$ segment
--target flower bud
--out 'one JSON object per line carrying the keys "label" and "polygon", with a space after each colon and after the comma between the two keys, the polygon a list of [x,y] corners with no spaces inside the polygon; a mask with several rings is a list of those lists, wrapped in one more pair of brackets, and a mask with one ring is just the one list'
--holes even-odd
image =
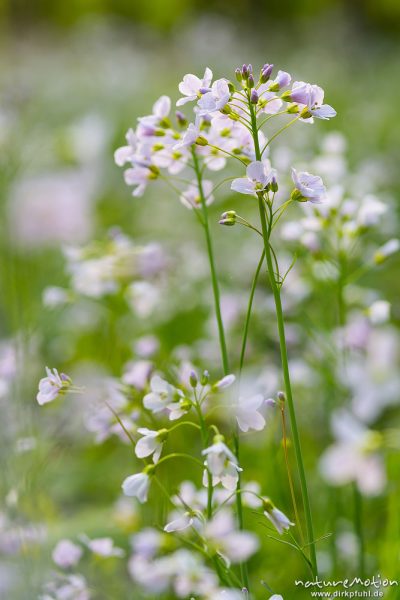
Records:
{"label": "flower bud", "polygon": [[286,111],[289,114],[297,114],[299,111],[299,106],[295,103],[293,103],[289,105]]}
{"label": "flower bud", "polygon": [[197,137],[195,143],[200,146],[207,146],[208,144],[208,143],[207,139],[200,135],[200,136]]}
{"label": "flower bud", "polygon": [[249,88],[253,88],[255,84],[253,75],[251,74],[250,74],[247,80],[247,83]]}
{"label": "flower bud", "polygon": [[267,512],[268,513],[272,513],[270,512],[274,509],[274,505],[270,499],[266,497],[267,498],[263,498],[263,510]]}
{"label": "flower bud", "polygon": [[278,399],[280,402],[284,402],[286,401],[286,397],[284,392],[282,391],[278,391],[277,395]]}
{"label": "flower bud", "polygon": [[183,112],[179,111],[176,111],[175,115],[179,126],[182,127],[186,127],[188,122]]}
{"label": "flower bud", "polygon": [[220,221],[219,219],[219,224],[224,225],[231,226],[235,225],[236,221],[237,215],[236,211],[232,210],[222,213]]}
{"label": "flower bud", "polygon": [[198,383],[198,378],[196,373],[193,369],[190,373],[189,379],[190,385],[193,387],[191,388],[196,388],[196,387]]}
{"label": "flower bud", "polygon": [[273,69],[274,64],[266,64],[262,67],[261,71],[260,80],[261,83],[266,83],[270,77]]}
{"label": "flower bud", "polygon": [[270,188],[273,193],[276,193],[278,190],[278,184],[277,179],[275,175],[273,175],[270,184]]}
{"label": "flower bud", "polygon": [[286,102],[290,102],[292,101],[291,96],[291,91],[289,90],[287,90],[280,96],[281,100],[285,101]]}
{"label": "flower bud", "polygon": [[259,99],[259,96],[256,90],[254,89],[252,89],[250,97],[250,100],[252,104],[257,104]]}
{"label": "flower bud", "polygon": [[235,70],[235,74],[237,81],[241,83],[243,78],[241,69],[240,68],[236,68]]}
{"label": "flower bud", "polygon": [[243,64],[241,72],[242,72],[242,78],[246,80],[249,74],[249,70],[247,65],[245,64]]}
{"label": "flower bud", "polygon": [[205,369],[200,379],[200,384],[203,386],[207,385],[209,381],[209,372],[206,370]]}
{"label": "flower bud", "polygon": [[164,442],[167,440],[169,433],[168,429],[164,428],[162,429],[160,429],[157,433],[157,440],[160,442]]}
{"label": "flower bud", "polygon": [[376,251],[373,258],[375,264],[382,264],[388,257],[397,252],[400,248],[400,240],[393,238],[387,242]]}

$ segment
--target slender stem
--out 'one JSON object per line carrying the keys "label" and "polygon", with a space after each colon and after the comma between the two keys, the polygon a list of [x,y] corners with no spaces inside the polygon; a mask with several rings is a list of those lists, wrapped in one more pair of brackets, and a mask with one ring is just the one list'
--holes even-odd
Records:
{"label": "slender stem", "polygon": [[296,521],[299,528],[300,535],[301,541],[302,546],[304,546],[304,537],[298,510],[297,505],[295,491],[291,473],[290,464],[288,453],[287,443],[286,420],[285,409],[284,404],[285,403],[281,402],[280,409],[281,413],[282,427],[283,441],[285,461],[286,465],[290,490]]}
{"label": "slender stem", "polygon": [[[207,446],[208,442],[208,436],[206,423],[202,412],[200,403],[196,396],[196,401],[194,406],[198,415],[202,437],[203,444],[204,450]],[[207,467],[207,518],[210,520],[212,517],[212,508],[213,488],[212,475]]]}
{"label": "slender stem", "polygon": [[[243,509],[242,503],[241,484],[241,474],[239,470],[236,488],[236,501],[238,521],[239,529],[242,530],[244,529]],[[249,589],[249,578],[247,562],[245,561],[240,563],[240,567],[242,580],[245,588]],[[234,435],[234,442],[235,454],[239,464],[240,452],[240,435],[238,426],[236,426],[236,431]]]}
{"label": "slender stem", "polygon": [[241,350],[239,364],[239,375],[240,377],[243,367],[246,350],[248,334],[253,302],[256,288],[263,261],[265,257],[265,251],[263,250],[254,276],[251,288],[243,332]]}
{"label": "slender stem", "polygon": [[[282,368],[293,439],[294,447],[298,469],[305,514],[307,529],[307,535],[310,548],[310,556],[314,574],[316,577],[318,573],[311,509],[306,477],[302,454],[300,438],[297,425],[296,415],[292,393],[286,342],[284,318],[282,307],[280,291],[275,279],[272,256],[269,239],[269,234],[265,210],[265,206],[262,194],[259,194],[259,211],[264,241],[264,247],[269,278],[274,298],[280,346]],[[251,113],[256,160],[261,160],[262,156],[260,149],[257,128],[257,121],[253,106],[249,99],[249,105]]]}
{"label": "slender stem", "polygon": [[261,151],[260,158],[256,160],[261,160],[262,155],[265,151],[266,149],[271,143],[275,138],[288,128],[300,118],[300,115],[299,115],[288,123],[282,127],[273,135],[268,140]]}
{"label": "slender stem", "polygon": [[211,148],[213,148],[231,157],[232,158],[234,158],[240,162],[247,167],[247,163],[240,158],[240,157],[236,155],[217,146],[210,144],[206,145]]}
{"label": "slender stem", "polygon": [[192,149],[193,158],[202,207],[204,221],[203,226],[205,234],[209,261],[214,299],[216,316],[218,327],[220,346],[222,359],[223,369],[225,375],[229,374],[229,367],[227,351],[224,328],[221,311],[220,302],[220,295],[214,257],[212,244],[208,221],[208,215],[206,202],[203,188],[201,175],[198,158],[194,149]]}
{"label": "slender stem", "polygon": [[157,467],[161,465],[163,463],[171,459],[178,458],[185,458],[190,460],[194,462],[202,468],[204,467],[203,463],[201,461],[194,457],[188,454],[184,453],[172,453],[170,454],[165,456],[160,459],[156,464]]}
{"label": "slender stem", "polygon": [[353,484],[354,504],[354,520],[355,528],[358,539],[358,568],[359,576],[362,580],[365,575],[365,544],[363,528],[363,514],[362,497],[357,487],[356,483]]}

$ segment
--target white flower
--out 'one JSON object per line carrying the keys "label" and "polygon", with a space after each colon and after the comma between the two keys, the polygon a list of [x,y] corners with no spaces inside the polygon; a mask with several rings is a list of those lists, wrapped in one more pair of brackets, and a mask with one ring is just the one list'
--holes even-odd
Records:
{"label": "white flower", "polygon": [[176,388],[164,380],[160,377],[156,375],[150,381],[151,392],[147,394],[143,399],[143,406],[155,414],[165,411],[169,411],[169,417],[170,421],[179,419],[182,416],[187,413],[191,406],[190,401],[186,399],[182,390]]}
{"label": "white flower", "polygon": [[231,510],[223,509],[218,512],[206,525],[204,531],[204,536],[206,540],[220,555],[225,560],[227,564],[245,561],[253,554],[257,551],[259,544],[257,537],[252,533],[245,531],[236,531],[235,524]]}
{"label": "white flower", "polygon": [[230,374],[225,376],[220,380],[215,383],[213,387],[214,389],[219,390],[225,389],[229,387],[234,383],[236,378],[234,374]]}
{"label": "white flower", "polygon": [[164,526],[164,531],[169,533],[176,531],[181,531],[186,529],[192,525],[194,521],[194,513],[187,511],[181,515],[174,519]]}
{"label": "white flower", "polygon": [[293,167],[291,170],[292,174],[292,178],[295,185],[295,199],[302,201],[302,199],[306,199],[313,203],[319,203],[325,198],[326,190],[321,178],[319,176],[313,175],[307,172],[298,172]]}
{"label": "white flower", "polygon": [[196,141],[200,134],[199,128],[198,128],[197,124],[190,123],[181,140],[173,146],[174,151],[193,145]]}
{"label": "white flower", "polygon": [[395,253],[399,251],[400,247],[400,240],[393,238],[380,247],[375,253],[373,259],[376,264],[380,264],[386,260],[390,256]]}
{"label": "white flower", "polygon": [[385,323],[390,319],[390,312],[391,306],[389,302],[384,300],[377,300],[368,308],[367,313],[370,321],[373,325],[377,325]]}
{"label": "white flower", "polygon": [[126,163],[131,161],[135,154],[137,147],[137,139],[136,135],[132,129],[129,129],[126,135],[126,138],[128,145],[120,147],[115,151],[114,156],[115,163],[119,166],[122,166]]}
{"label": "white flower", "polygon": [[285,530],[289,530],[288,529],[295,524],[281,511],[275,507],[269,499],[264,499],[264,515],[267,517],[277,530],[279,534],[283,534]]}
{"label": "white flower", "polygon": [[[192,181],[189,187],[181,194],[180,199],[184,206],[190,209],[197,208],[202,208],[201,199],[198,185],[197,181]],[[205,204],[208,206],[213,202],[214,198],[212,194],[213,185],[212,181],[206,180],[202,180],[202,188],[205,200]]]}
{"label": "white flower", "polygon": [[207,66],[202,80],[193,74],[187,74],[183,77],[183,81],[179,85],[179,90],[184,97],[179,99],[176,104],[178,106],[184,105],[188,102],[196,100],[203,94],[209,91],[213,75],[212,71]]}
{"label": "white flower", "polygon": [[378,451],[381,444],[381,437],[379,433],[368,429],[345,410],[335,412],[332,418],[332,427],[337,441],[325,451],[320,460],[320,470],[324,478],[332,485],[338,486],[347,484],[351,482],[355,482],[361,493],[367,496],[375,496],[381,494],[386,482],[384,463]]}
{"label": "white flower", "polygon": [[142,473],[135,474],[128,477],[123,481],[122,486],[123,491],[126,496],[136,497],[141,503],[145,503],[147,500],[150,483],[150,475],[146,472],[140,472]]}
{"label": "white flower", "polygon": [[240,397],[235,409],[236,411],[236,417],[239,427],[244,432],[248,432],[250,428],[260,432],[264,428],[266,423],[264,417],[257,411],[264,403],[264,398],[262,394],[258,394],[251,397],[245,397],[247,398]]}
{"label": "white flower", "polygon": [[314,117],[327,120],[337,115],[336,111],[329,105],[323,104],[324,96],[324,90],[319,86],[299,81],[300,82],[294,82],[290,94],[290,100],[300,105],[300,107],[307,110],[307,114],[304,118]]}
{"label": "white flower", "polygon": [[82,551],[81,547],[75,544],[67,539],[63,539],[58,542],[52,553],[52,559],[59,567],[64,568],[68,568],[76,565],[79,561],[82,555]]}
{"label": "white flower", "polygon": [[[202,451],[202,453],[206,458],[205,464],[212,476],[212,484],[216,485],[221,482],[221,483],[226,489],[234,491],[238,480],[238,474],[242,469],[238,466],[236,457],[233,454],[222,440],[222,436],[215,436],[214,440],[215,440],[214,444]],[[205,486],[206,484],[206,476],[205,478]]]}
{"label": "white flower", "polygon": [[56,368],[52,370],[47,367],[46,368],[47,377],[41,379],[39,383],[39,391],[36,398],[39,405],[43,405],[56,399],[61,394],[65,393],[72,383],[70,377],[63,373],[59,374]]}
{"label": "white flower", "polygon": [[125,554],[122,548],[114,546],[114,541],[108,537],[103,538],[98,538],[87,541],[88,548],[95,554],[102,557],[123,557]]}
{"label": "white flower", "polygon": [[136,431],[143,436],[136,444],[135,449],[135,453],[138,458],[144,458],[153,454],[153,461],[155,464],[159,460],[162,450],[163,444],[169,432],[165,429],[156,431],[145,428],[140,428]]}
{"label": "white flower", "polygon": [[214,82],[210,91],[201,96],[198,102],[199,111],[198,115],[206,115],[222,109],[229,102],[231,94],[229,88],[227,81],[224,79],[219,79]]}
{"label": "white flower", "polygon": [[257,192],[262,192],[276,177],[276,170],[271,168],[269,160],[261,161],[255,161],[248,165],[245,178],[239,178],[234,180],[231,185],[231,189],[242,194],[257,195]]}

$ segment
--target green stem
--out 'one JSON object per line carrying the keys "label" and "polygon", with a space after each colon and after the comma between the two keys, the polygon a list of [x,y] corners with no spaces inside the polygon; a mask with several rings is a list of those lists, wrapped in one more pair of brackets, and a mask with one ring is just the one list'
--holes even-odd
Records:
{"label": "green stem", "polygon": [[192,149],[193,158],[198,185],[202,208],[204,222],[203,224],[206,240],[211,276],[214,299],[216,316],[218,327],[220,346],[224,373],[226,376],[229,372],[229,367],[225,335],[220,306],[220,295],[212,244],[208,221],[208,214],[205,196],[204,194],[200,169],[197,155],[194,149]]}
{"label": "green stem", "polygon": [[[243,510],[241,488],[241,474],[242,473],[238,472],[238,476],[236,488],[236,501],[238,521],[239,529],[243,531],[244,527]],[[240,568],[242,581],[245,588],[249,589],[249,578],[247,562],[245,561],[240,563]],[[238,426],[236,426],[236,431],[234,435],[234,444],[235,454],[239,465],[240,451],[240,436]]]}
{"label": "green stem", "polygon": [[[198,415],[202,437],[203,444],[204,450],[208,444],[208,435],[206,423],[203,415],[199,401],[198,402],[197,397],[194,406]],[[207,517],[209,521],[212,517],[212,502],[213,494],[212,475],[207,467]]]}
{"label": "green stem", "polygon": [[[293,443],[295,452],[299,475],[305,515],[307,530],[307,535],[310,548],[310,555],[314,576],[318,575],[316,552],[314,537],[312,516],[307,483],[302,454],[301,445],[292,393],[286,342],[284,318],[282,307],[280,291],[275,279],[272,256],[269,239],[269,235],[264,202],[262,194],[259,194],[258,198],[259,202],[259,211],[264,241],[264,247],[268,273],[273,294],[275,305],[281,357],[282,368],[293,439]],[[257,128],[257,122],[253,105],[249,102],[251,113],[254,145],[255,149],[256,160],[261,160],[262,156],[260,149]]]}
{"label": "green stem", "polygon": [[353,484],[354,504],[354,522],[357,538],[358,536],[358,576],[362,579],[364,579],[365,573],[365,544],[363,528],[363,512],[362,497],[357,487],[356,483]]}
{"label": "green stem", "polygon": [[265,257],[265,252],[263,249],[253,280],[249,298],[246,316],[244,328],[243,333],[239,365],[239,377],[241,373],[243,368],[243,367],[246,350],[248,334],[251,315],[254,297],[257,284],[263,261]]}

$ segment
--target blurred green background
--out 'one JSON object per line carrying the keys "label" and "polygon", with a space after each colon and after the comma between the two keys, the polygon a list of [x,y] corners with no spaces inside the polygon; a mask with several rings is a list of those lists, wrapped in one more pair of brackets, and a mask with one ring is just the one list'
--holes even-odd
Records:
{"label": "blurred green background", "polygon": [[[8,552],[12,527],[8,525],[0,566],[0,597],[32,600],[50,568],[50,550],[59,538],[85,532],[92,536],[112,534],[120,545],[127,547],[127,534],[138,526],[134,521],[121,527],[112,517],[121,479],[134,464],[125,447],[113,439],[102,446],[92,446],[70,404],[40,412],[35,402],[36,384],[46,364],[67,370],[93,368],[118,377],[131,354],[132,339],[155,330],[161,342],[159,365],[164,366],[176,345],[193,343],[207,332],[208,300],[188,302],[185,289],[172,319],[151,325],[129,318],[121,307],[103,303],[65,312],[43,310],[42,293],[47,285],[67,285],[61,244],[102,238],[115,225],[141,242],[160,241],[176,256],[189,237],[201,250],[203,241],[191,215],[159,188],[149,190],[144,198],[132,199],[113,160],[113,151],[122,144],[125,132],[164,92],[177,99],[177,85],[185,72],[201,73],[208,64],[217,76],[231,76],[235,67],[247,61],[257,65],[270,62],[306,81],[317,82],[325,89],[327,101],[337,109],[337,118],[307,131],[308,143],[292,138],[297,154],[306,156],[318,146],[319,135],[339,130],[347,137],[350,168],[364,162],[366,177],[377,174],[368,168],[369,161],[382,161],[386,178],[379,183],[379,192],[399,206],[400,121],[398,117],[398,97],[400,89],[400,3],[396,0],[213,1],[171,0],[136,1],[120,0],[0,0],[0,198],[1,202],[0,327],[5,349],[11,341],[17,359],[2,358],[2,377],[7,381],[9,396],[1,397],[1,509],[14,528],[46,525],[46,542],[26,549],[16,542],[17,552]],[[393,477],[390,498],[373,500],[369,508],[369,548],[380,547],[379,564],[390,565],[392,576],[399,575],[398,522],[398,459],[389,463]],[[45,194],[50,208],[53,194],[64,194],[66,186],[85,207],[85,214],[58,235],[46,206],[32,216],[24,200],[35,190],[35,198]],[[246,290],[248,273],[231,273],[231,257],[238,241],[213,227],[224,285]],[[141,598],[129,585],[123,565],[114,563],[96,572],[108,592],[98,592],[98,598]],[[393,304],[394,322],[400,322],[398,260],[373,282]],[[285,555],[270,546],[271,560],[266,573],[262,563],[255,566],[267,579],[278,573],[277,590],[283,590],[287,576],[280,568]],[[329,490],[320,498],[316,519],[319,532],[326,527],[325,511],[331,500]],[[17,452],[16,439],[37,439],[34,452]],[[265,481],[275,480],[275,468],[261,460],[254,468],[255,475],[262,466]],[[317,441],[309,431],[307,450],[309,463],[314,466]],[[213,224],[230,202],[217,201],[210,211]],[[25,575],[11,593],[6,584],[19,571]],[[388,505],[391,521],[383,533],[379,525]],[[346,491],[336,502],[346,512],[349,499]],[[294,574],[302,571],[296,555],[288,568]],[[276,496],[287,503],[286,492],[277,485]],[[151,521],[154,517],[150,506],[145,516]]]}

